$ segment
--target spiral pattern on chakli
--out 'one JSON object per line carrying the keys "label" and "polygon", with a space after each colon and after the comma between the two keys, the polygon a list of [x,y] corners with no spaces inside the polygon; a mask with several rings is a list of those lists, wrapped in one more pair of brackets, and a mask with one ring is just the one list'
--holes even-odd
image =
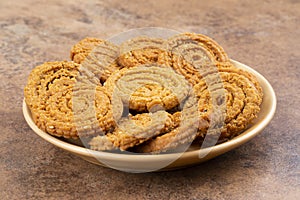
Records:
{"label": "spiral pattern on chakli", "polygon": [[130,109],[138,111],[151,111],[160,110],[163,108],[167,110],[171,109],[177,106],[185,99],[189,92],[190,88],[188,83],[183,76],[174,72],[171,68],[161,68],[160,66],[152,65],[144,65],[140,66],[131,68],[124,68],[116,72],[111,76],[107,80],[104,85],[112,96],[115,94],[116,98],[119,97],[121,98],[124,105]]}
{"label": "spiral pattern on chakli", "polygon": [[182,151],[186,150],[192,142],[205,141],[209,137],[207,146],[213,145],[217,142],[229,139],[241,133],[258,116],[263,97],[263,91],[259,83],[254,75],[233,65],[223,48],[212,39],[202,34],[188,33],[182,33],[166,39],[154,38],[143,36],[130,39],[119,45],[97,38],[85,38],[73,46],[70,53],[71,61],[47,62],[33,69],[24,90],[25,100],[32,114],[33,120],[40,129],[55,136],[69,138],[78,138],[87,141],[88,147],[94,150],[103,151],[127,150],[142,153],[152,153]]}
{"label": "spiral pattern on chakli", "polygon": [[[106,131],[113,127],[114,123],[111,107],[110,99],[105,89],[100,84],[96,85],[92,84],[86,84],[86,82],[80,82],[76,79],[79,73],[79,65],[72,62],[48,62],[39,66],[33,70],[29,78],[28,84],[25,88],[25,97],[27,105],[30,107],[33,119],[37,126],[41,129],[55,136],[62,136],[66,138],[77,138],[79,137],[78,133],[83,129],[85,130],[85,134],[92,135],[98,134],[101,131]],[[93,102],[91,103],[84,99],[89,96],[92,96]],[[94,111],[95,115],[91,115],[88,111]],[[74,103],[77,109],[74,115]]]}

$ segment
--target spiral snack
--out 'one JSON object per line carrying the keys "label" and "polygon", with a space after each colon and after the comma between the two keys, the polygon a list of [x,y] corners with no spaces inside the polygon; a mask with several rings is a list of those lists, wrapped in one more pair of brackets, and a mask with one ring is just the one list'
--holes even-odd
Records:
{"label": "spiral snack", "polygon": [[109,42],[105,41],[103,41],[95,47],[94,48],[91,53],[87,55],[86,59],[81,63],[83,69],[86,69],[93,73],[97,77],[99,78],[102,83],[106,81],[106,80],[112,73],[120,68],[120,67],[117,63],[117,59],[119,54],[119,50],[117,46]]}
{"label": "spiral snack", "polygon": [[163,63],[166,65],[171,67],[184,76],[191,84],[195,85],[202,77],[202,73],[209,71],[216,71],[219,62],[230,62],[222,47],[220,46],[210,38],[206,36],[199,34],[185,34],[180,34],[168,39],[166,43],[167,52],[159,55],[158,63],[162,64]]}
{"label": "spiral snack", "polygon": [[[256,118],[259,111],[262,98],[261,88],[254,76],[240,69],[233,67],[219,65],[219,73],[207,73],[193,88],[197,100],[192,101],[197,107],[198,112],[192,111],[193,106],[186,106],[188,110],[185,115],[188,120],[184,122],[184,113],[178,112],[173,115],[173,119],[181,124],[173,130],[148,141],[135,148],[138,152],[151,153],[156,153],[174,149],[180,147],[181,144],[187,144],[195,139],[195,131],[193,131],[193,127],[197,124],[197,131],[196,135],[207,140],[205,145],[209,146],[214,145],[219,141],[232,138],[244,130],[251,121]],[[199,121],[192,120],[194,115]],[[189,105],[193,105],[193,103],[189,103]]]}
{"label": "spiral snack", "polygon": [[[246,78],[250,81],[250,85],[251,84],[254,86],[258,93],[261,99],[262,99],[263,95],[263,91],[262,88],[257,79],[254,75],[249,72],[246,71],[238,68],[236,67],[232,64],[227,62],[228,63],[219,63],[216,65],[218,69],[218,72],[233,73],[238,74],[245,77]],[[210,73],[206,73],[208,74],[203,74],[203,76],[205,76]]]}
{"label": "spiral snack", "polygon": [[185,77],[185,78],[189,83],[193,85],[197,84],[202,77],[201,73],[198,72],[200,71],[196,69],[192,64],[185,60],[182,56],[169,52],[165,52],[160,54],[159,55],[157,63],[161,65],[162,66],[168,66],[172,68],[179,74],[180,74]]}
{"label": "spiral snack", "polygon": [[95,137],[94,137],[90,140],[88,144],[90,149],[100,151],[109,151],[116,150],[119,148],[115,146],[114,146],[113,142],[109,140],[109,139],[106,135],[102,136],[103,135],[99,135]]}
{"label": "spiral snack", "polygon": [[107,92],[105,88],[99,85],[90,87],[92,85],[86,86],[85,84],[77,83],[73,90],[73,109],[74,121],[79,137],[85,137],[90,135],[94,135],[98,134],[103,135],[107,132],[113,130],[115,126],[115,121],[113,117],[112,107],[110,97]]}
{"label": "spiral snack", "polygon": [[[71,138],[84,137],[92,135],[100,134],[113,128],[114,122],[111,111],[109,99],[104,90],[101,86],[97,86],[96,90],[89,88],[81,88],[80,90],[72,92],[73,86],[63,87],[61,86],[66,83],[56,84],[56,89],[47,92],[45,99],[47,103],[41,104],[40,109],[33,113],[36,115],[35,121],[38,127],[51,134],[57,136],[62,136],[66,138]],[[86,96],[95,94],[95,100],[94,105],[89,103],[89,100],[86,100]],[[74,97],[78,95],[78,98]],[[75,111],[73,113],[73,107]]]}
{"label": "spiral snack", "polygon": [[193,64],[194,64],[196,60],[198,63],[199,67],[206,64],[210,64],[216,60],[213,53],[204,45],[202,45],[196,41],[195,41],[188,36],[186,35],[181,34],[170,38],[166,41],[167,43],[167,50],[173,54],[180,56],[189,62]]}
{"label": "spiral snack", "polygon": [[160,54],[164,53],[166,49],[164,47],[165,43],[164,40],[160,39],[145,37],[139,37],[132,39],[123,43],[120,47],[120,55],[118,61],[121,66],[124,67],[128,68],[140,65],[147,64],[156,63]]}
{"label": "spiral snack", "polygon": [[[173,129],[174,124],[172,120],[172,115],[171,115],[164,111],[160,111],[153,113],[147,113],[139,114],[121,119],[117,128],[111,133],[109,133],[105,136],[98,136],[92,139],[89,143],[92,149],[97,150],[112,150],[117,147],[123,150],[133,147],[150,139],[153,137],[170,130]],[[108,144],[112,143],[113,145]]]}
{"label": "spiral snack", "polygon": [[68,80],[73,83],[75,81],[75,77],[78,75],[79,65],[73,62],[63,61],[65,62],[47,62],[41,65],[34,68],[29,75],[27,84],[24,89],[24,94],[26,103],[30,108],[31,110],[39,107],[40,101],[43,101],[44,94],[51,88],[53,84],[56,79],[63,79]]}
{"label": "spiral snack", "polygon": [[180,148],[176,150],[185,150],[189,147],[192,142],[196,137],[198,133],[197,131],[198,127],[203,126],[202,120],[200,120],[195,97],[191,96],[184,104],[183,111],[174,113],[172,117],[173,121],[173,125],[174,129],[170,131],[160,135],[153,139],[147,141],[134,149],[138,152],[147,153],[155,153],[164,152],[168,150],[172,150]]}
{"label": "spiral snack", "polygon": [[106,81],[105,86],[111,95],[114,93],[118,96],[122,98],[123,104],[133,110],[140,111],[152,111],[159,110],[163,107],[168,110],[176,106],[183,101],[186,97],[189,91],[189,86],[186,80],[180,75],[176,73],[170,68],[160,68],[159,66],[151,65],[146,65],[127,69],[125,68],[120,70],[115,73]]}
{"label": "spiral snack", "polygon": [[187,36],[194,41],[195,41],[201,46],[211,53],[216,61],[221,62],[225,62],[229,61],[228,55],[226,53],[222,47],[215,41],[211,38],[207,36],[201,34],[191,33],[185,33],[181,35],[183,35]]}
{"label": "spiral snack", "polygon": [[79,64],[83,62],[87,56],[95,47],[105,41],[95,38],[84,38],[72,47],[70,53],[70,59]]}
{"label": "spiral snack", "polygon": [[260,97],[262,98],[263,94],[262,88],[261,87],[256,77],[252,74],[251,73],[244,70],[240,69],[235,66],[230,62],[217,62],[215,65],[217,70],[211,68],[212,70],[211,71],[207,70],[205,71],[201,74],[203,78],[207,77],[208,75],[215,74],[221,72],[228,73],[232,73],[240,75],[246,77],[257,91]]}
{"label": "spiral snack", "polygon": [[[73,62],[49,62],[35,68],[29,76],[28,83],[25,88],[25,100],[31,111],[33,119],[39,128],[55,136],[62,136],[66,138],[78,138],[78,133],[77,128],[75,123],[79,123],[77,127],[82,127],[87,130],[87,134],[100,134],[96,131],[91,129],[95,127],[91,122],[91,118],[96,116],[81,114],[78,109],[76,113],[82,119],[74,121],[73,104],[73,96],[84,98],[84,93],[95,94],[95,99],[91,105],[83,101],[78,101],[75,103],[77,108],[84,108],[82,111],[90,110],[89,106],[96,107],[95,111],[97,118],[99,130],[105,131],[114,126],[113,118],[111,113],[110,100],[102,86],[98,85],[82,83],[77,81],[76,78],[79,66]],[[105,119],[105,123],[101,122]]]}
{"label": "spiral snack", "polygon": [[257,117],[263,97],[263,91],[259,83],[254,75],[235,66],[230,60],[222,47],[209,37],[200,34],[190,33],[182,33],[167,39],[162,39],[147,37],[137,37],[124,42],[119,46],[103,40],[94,38],[85,38],[72,47],[70,56],[73,61],[47,62],[33,69],[24,90],[26,104],[31,111],[32,118],[37,126],[42,130],[52,135],[67,138],[81,138],[83,143],[88,142],[89,148],[100,151],[115,150],[149,153],[172,152],[184,152],[193,141],[197,145],[201,139],[201,148],[211,147],[218,142],[227,140],[239,134]]}
{"label": "spiral snack", "polygon": [[[218,74],[221,78],[223,82],[222,86],[221,84],[214,86],[214,82],[209,80],[214,80],[213,76],[217,74],[208,74],[206,77],[206,83],[204,79],[194,86],[194,91],[198,99],[198,104],[200,115],[201,117],[209,122],[211,121],[212,117],[211,115],[214,108],[213,101],[215,101],[218,106],[225,104],[226,106],[225,124],[222,130],[222,138],[230,138],[236,135],[241,131],[244,130],[251,121],[256,118],[258,113],[260,109],[260,105],[262,101],[262,96],[261,89],[258,83],[253,78],[255,77],[251,76],[249,79],[249,73],[235,68],[225,68],[220,70]],[[200,130],[200,134],[205,135],[208,127]],[[222,93],[222,90],[225,90],[225,100],[222,96],[218,95]],[[207,81],[210,81],[211,86],[209,90]],[[211,93],[218,94],[213,97],[213,99]]]}

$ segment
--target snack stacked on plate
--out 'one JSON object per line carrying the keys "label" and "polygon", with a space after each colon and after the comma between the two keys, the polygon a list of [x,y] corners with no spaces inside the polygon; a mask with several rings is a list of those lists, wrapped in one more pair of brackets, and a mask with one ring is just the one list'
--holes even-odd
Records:
{"label": "snack stacked on plate", "polygon": [[34,121],[40,129],[54,136],[75,139],[79,138],[88,142],[88,147],[94,150],[104,151],[117,150],[150,153],[156,153],[170,151],[187,147],[193,142],[198,144],[208,137],[212,145],[218,142],[225,141],[241,133],[257,116],[263,96],[262,90],[255,76],[234,66],[221,46],[207,36],[193,33],[183,33],[164,40],[156,38],[144,37],[138,37],[124,42],[120,45],[116,45],[108,41],[94,38],[85,38],[72,47],[70,56],[73,61],[65,61],[47,62],[33,69],[24,90],[26,103],[30,110]]}

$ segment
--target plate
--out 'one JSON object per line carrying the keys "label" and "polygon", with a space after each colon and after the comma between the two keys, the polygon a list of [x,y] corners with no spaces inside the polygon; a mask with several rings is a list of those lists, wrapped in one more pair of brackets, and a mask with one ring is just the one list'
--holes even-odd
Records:
{"label": "plate", "polygon": [[23,114],[28,124],[35,133],[45,140],[58,147],[84,159],[89,162],[102,166],[128,172],[141,172],[160,171],[171,170],[186,167],[204,162],[229,151],[247,142],[261,132],[269,123],[273,117],[276,109],[276,97],[273,89],[269,82],[260,74],[253,69],[237,61],[231,60],[232,63],[239,68],[243,69],[250,72],[256,76],[263,89],[264,95],[261,106],[261,110],[258,115],[258,117],[247,129],[238,136],[228,141],[209,148],[201,149],[190,148],[188,151],[181,153],[170,153],[154,155],[132,154],[128,154],[94,151],[77,145],[72,141],[52,136],[41,130],[36,126],[31,116],[31,113],[24,100],[23,103]]}

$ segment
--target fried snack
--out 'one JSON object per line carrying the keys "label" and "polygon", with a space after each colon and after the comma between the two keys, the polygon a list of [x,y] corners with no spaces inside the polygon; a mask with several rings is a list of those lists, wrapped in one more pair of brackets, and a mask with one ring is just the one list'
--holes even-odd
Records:
{"label": "fried snack", "polygon": [[119,54],[119,50],[118,46],[106,41],[104,41],[95,46],[93,50],[90,54],[88,54],[85,60],[81,63],[82,67],[81,68],[88,70],[94,74],[98,78],[99,78],[102,83],[104,83],[109,76],[115,71],[119,69],[120,69],[120,67],[117,62],[117,59]]}
{"label": "fried snack", "polygon": [[108,132],[114,129],[116,124],[113,115],[111,100],[109,95],[104,87],[100,85],[95,86],[91,87],[89,86],[86,88],[84,84],[77,83],[73,89],[73,109],[74,121],[77,130],[80,137],[84,137],[92,135],[96,135],[100,134],[103,135]]}
{"label": "fried snack", "polygon": [[168,150],[173,150],[177,147],[179,151],[183,150],[183,151],[187,149],[195,138],[197,137],[198,133],[197,129],[201,126],[203,122],[199,120],[199,116],[195,97],[191,96],[185,103],[184,106],[183,111],[174,113],[172,117],[173,119],[173,125],[174,129],[170,131],[160,135],[153,139],[149,140],[135,148],[135,151],[142,153],[156,153],[165,152]]}
{"label": "fried snack", "polygon": [[185,78],[189,83],[193,85],[197,84],[202,77],[201,73],[190,63],[185,60],[182,56],[174,54],[170,52],[166,52],[159,54],[159,55],[157,63],[161,65],[159,66],[168,66],[172,68],[179,74],[180,74],[185,77]]}
{"label": "fried snack", "polygon": [[246,71],[238,68],[231,64],[225,63],[219,63],[218,68],[218,72],[231,73],[239,74],[239,75],[243,76],[248,79],[250,83],[257,91],[260,97],[260,100],[262,100],[263,96],[263,92],[262,88],[257,79],[254,75],[249,72]]}
{"label": "fried snack", "polygon": [[160,111],[153,113],[148,113],[138,114],[134,116],[130,116],[129,118],[124,118],[120,120],[119,125],[112,133],[109,133],[105,136],[99,136],[95,137],[89,142],[91,149],[96,150],[112,150],[116,148],[120,148],[121,150],[125,150],[131,147],[133,147],[146,141],[153,137],[170,130],[173,129],[174,124],[172,120],[172,115],[171,115],[164,111]]}
{"label": "fried snack", "polygon": [[87,56],[95,47],[105,41],[100,39],[94,38],[84,38],[72,47],[70,53],[70,57],[74,62],[79,64],[83,62]]}
{"label": "fried snack", "polygon": [[254,75],[233,65],[222,47],[212,39],[204,35],[192,33],[183,33],[172,37],[166,40],[147,37],[138,37],[127,41],[118,46],[106,41],[95,38],[85,38],[71,48],[70,57],[75,62],[47,62],[35,68],[31,73],[24,91],[26,102],[31,111],[33,120],[40,129],[52,135],[67,138],[76,138],[80,137],[86,141],[90,140],[89,144],[91,149],[100,151],[111,150],[126,150],[144,153],[177,152],[184,152],[192,143],[203,142],[202,147],[213,146],[218,142],[230,139],[241,133],[257,116],[263,96],[262,88]]}
{"label": "fried snack", "polygon": [[109,151],[116,150],[119,148],[115,146],[114,146],[113,142],[109,140],[110,139],[106,136],[99,135],[97,136],[92,138],[90,142],[87,144],[89,144],[89,148],[93,150],[102,151]]}
{"label": "fried snack", "polygon": [[196,85],[203,76],[202,74],[208,71],[216,71],[220,62],[225,63],[229,63],[228,57],[222,47],[210,38],[206,36],[199,34],[187,34],[180,34],[168,39],[165,46],[168,50],[163,53],[159,54],[158,63],[162,65],[166,65],[171,67],[186,78],[191,84]]}
{"label": "fried snack", "polygon": [[[262,98],[263,94],[262,88],[259,83],[257,79],[254,75],[247,71],[240,69],[236,67],[230,62],[218,62],[215,64],[216,68],[209,68],[212,70],[207,69],[206,71],[202,73],[202,77],[204,78],[208,76],[209,75],[218,73],[222,72],[227,73],[233,73],[246,77],[258,92],[260,97]],[[215,70],[216,69],[218,70]]]}
{"label": "fried snack", "polygon": [[27,84],[24,89],[24,94],[26,103],[30,109],[35,109],[39,106],[40,102],[45,94],[44,94],[52,85],[54,79],[60,77],[64,79],[69,79],[75,82],[75,77],[78,75],[79,65],[73,62],[63,61],[65,62],[47,62],[41,65],[34,68],[29,75]]}
{"label": "fried snack", "polygon": [[187,36],[194,41],[195,41],[201,46],[211,53],[216,61],[221,62],[225,62],[229,61],[229,60],[228,56],[224,50],[221,45],[220,45],[215,41],[211,38],[205,35],[193,33],[185,33],[181,35],[183,35]]}
{"label": "fried snack", "polygon": [[145,64],[157,63],[159,55],[165,52],[166,49],[164,48],[165,42],[164,40],[155,38],[143,37],[138,37],[133,39],[132,39],[125,42],[120,46],[120,55],[118,61],[119,64],[123,67],[129,68]]}
{"label": "fried snack", "polygon": [[149,111],[153,112],[164,108],[167,110],[175,107],[181,103],[186,97],[189,92],[190,88],[188,82],[180,75],[176,73],[170,68],[162,68],[158,66],[152,65],[145,65],[143,66],[135,67],[128,69],[129,68],[124,68],[118,71],[108,78],[104,85],[113,98],[116,97],[116,98],[120,97],[125,107],[128,107],[133,110],[141,112],[144,111]]}
{"label": "fried snack", "polygon": [[[76,79],[78,77],[79,65],[73,62],[47,62],[35,68],[31,73],[24,91],[25,95],[25,100],[31,111],[33,119],[37,126],[44,131],[56,136],[61,136],[67,138],[77,138],[79,132],[87,135],[99,134],[98,130],[103,131],[108,131],[114,126],[114,122],[111,109],[110,99],[105,90],[101,85],[89,84]],[[94,114],[86,112],[94,109]],[[96,116],[96,124],[93,120]]]}
{"label": "fried snack", "polygon": [[[221,106],[225,106],[225,112],[226,110],[223,126],[221,130],[221,138],[231,138],[237,135],[249,125],[253,119],[255,119],[260,109],[260,105],[262,101],[262,90],[254,76],[249,76],[249,73],[237,68],[220,68],[218,74],[207,74],[205,79],[200,82],[193,88],[198,99],[198,106],[201,118],[207,120],[211,127],[211,120],[215,117],[220,117],[217,115],[212,115],[213,110],[221,110],[214,107],[220,108]],[[209,127],[200,129],[200,135],[204,137]],[[219,76],[222,80],[222,84],[214,82],[216,80],[215,76]]]}
{"label": "fried snack", "polygon": [[[173,120],[180,124],[174,128],[176,129],[152,139],[137,147],[135,151],[146,153],[156,153],[174,149],[183,144],[188,144],[192,142],[196,136],[202,138],[207,137],[206,139],[211,140],[208,143],[213,145],[219,141],[224,141],[237,135],[249,125],[253,119],[255,119],[260,109],[260,105],[262,101],[262,89],[256,79],[253,75],[245,71],[232,66],[224,65],[226,66],[219,65],[218,68],[219,69],[218,73],[210,72],[204,75],[200,82],[193,87],[196,100],[190,101],[190,105],[194,103],[197,107],[198,112],[192,111],[193,106],[186,106],[189,108],[185,112],[189,114],[185,123],[182,121],[185,119],[182,112],[178,112],[173,115]],[[193,128],[197,123],[197,132]],[[198,121],[192,120],[195,115]]]}

